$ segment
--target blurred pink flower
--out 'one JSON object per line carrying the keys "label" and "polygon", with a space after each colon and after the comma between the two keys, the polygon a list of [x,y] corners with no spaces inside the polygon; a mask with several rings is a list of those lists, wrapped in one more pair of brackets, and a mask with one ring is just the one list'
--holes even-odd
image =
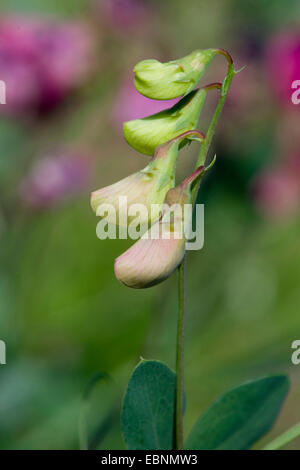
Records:
{"label": "blurred pink flower", "polygon": [[44,209],[55,205],[66,198],[79,192],[86,184],[90,175],[92,162],[90,158],[62,151],[62,152],[47,156],[43,159],[38,161],[32,169],[28,176],[22,181],[20,188],[20,198],[25,206],[38,209]]}
{"label": "blurred pink flower", "polygon": [[285,165],[279,165],[276,167],[268,169],[261,173],[256,180],[253,187],[254,191],[254,199],[258,208],[263,215],[272,218],[283,218],[293,216],[298,212],[300,213],[300,157],[294,157],[285,161]]}
{"label": "blurred pink flower", "polygon": [[134,82],[134,78],[133,75],[131,80],[125,80],[122,84],[120,89],[115,98],[115,99],[112,111],[112,121],[118,132],[122,132],[122,127],[124,122],[129,120],[141,118],[157,113],[172,106],[179,101],[179,98],[171,100],[163,101],[152,100],[143,96],[135,89]]}
{"label": "blurred pink flower", "polygon": [[59,102],[69,90],[78,85],[85,79],[91,67],[92,46],[92,38],[85,24],[78,22],[61,22],[40,18],[20,16],[7,16],[0,19],[0,79],[6,83],[6,105],[1,107],[2,112],[13,112],[22,113],[34,110],[42,110],[50,108]]}
{"label": "blurred pink flower", "polygon": [[114,29],[118,32],[129,33],[141,31],[149,21],[151,17],[151,8],[149,0],[97,0],[96,3],[103,24],[108,26]]}
{"label": "blurred pink flower", "polygon": [[267,45],[265,57],[266,61],[266,71],[269,84],[270,87],[278,101],[282,105],[292,105],[291,96],[294,90],[292,88],[292,83],[296,80],[300,80],[300,31],[295,31],[293,32],[285,32],[273,37]]}

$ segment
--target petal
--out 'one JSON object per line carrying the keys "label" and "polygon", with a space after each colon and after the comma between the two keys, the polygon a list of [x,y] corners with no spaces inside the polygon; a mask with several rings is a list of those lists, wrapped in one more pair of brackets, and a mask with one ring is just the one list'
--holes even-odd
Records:
{"label": "petal", "polygon": [[154,222],[159,216],[160,211],[159,207],[163,202],[167,192],[172,187],[173,181],[172,174],[167,175],[163,178],[164,174],[159,172],[152,172],[145,169],[126,178],[112,185],[103,188],[91,194],[91,206],[97,216],[103,216],[102,212],[102,206],[107,204],[112,206],[112,218],[109,213],[105,216],[108,222],[113,223],[117,220],[117,225],[123,226],[128,225],[131,219],[128,215],[129,208],[134,204],[142,204],[147,210],[140,222],[141,225],[148,224],[148,222]]}
{"label": "petal", "polygon": [[170,276],[182,261],[185,251],[185,240],[182,235],[180,239],[176,239],[170,232],[170,239],[164,239],[161,238],[157,239],[143,237],[124,253],[115,260],[114,270],[117,279],[127,286],[134,288],[145,288],[153,286],[163,281]]}

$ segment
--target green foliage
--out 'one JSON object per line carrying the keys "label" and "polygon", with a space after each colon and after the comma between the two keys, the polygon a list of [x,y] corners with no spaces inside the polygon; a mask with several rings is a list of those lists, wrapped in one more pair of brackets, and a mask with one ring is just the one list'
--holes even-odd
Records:
{"label": "green foliage", "polygon": [[247,449],[271,428],[276,418],[288,391],[289,383],[287,376],[270,376],[246,383],[226,393],[213,404],[196,423],[189,436],[186,443],[185,448],[192,450],[242,450]]}
{"label": "green foliage", "polygon": [[130,379],[124,399],[123,407],[121,417],[121,426],[125,442],[129,449],[140,450],[157,450],[159,449],[168,450],[173,448],[173,433],[175,393],[175,374],[163,363],[156,361],[143,361],[135,369]]}

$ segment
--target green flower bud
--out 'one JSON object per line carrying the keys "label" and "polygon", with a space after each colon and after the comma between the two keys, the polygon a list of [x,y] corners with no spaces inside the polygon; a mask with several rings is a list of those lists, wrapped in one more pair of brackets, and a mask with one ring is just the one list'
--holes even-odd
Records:
{"label": "green flower bud", "polygon": [[[194,139],[202,141],[205,137],[200,131],[194,130],[183,134],[158,147],[153,157],[149,163],[144,169],[129,176],[112,185],[103,188],[92,193],[91,198],[91,206],[98,216],[103,217],[108,205],[114,209],[110,215],[109,211],[105,217],[107,222],[121,226],[128,226],[132,218],[127,212],[133,204],[142,204],[147,210],[144,216],[140,218],[140,224],[145,225],[157,219],[160,215],[160,206],[163,204],[167,191],[174,186],[176,166],[179,145],[182,140],[188,138]],[[126,198],[126,205],[123,199]]]}
{"label": "green flower bud", "polygon": [[196,128],[204,103],[208,90],[212,88],[220,88],[222,84],[216,83],[192,92],[170,108],[145,118],[128,121],[124,123],[123,129],[125,138],[129,145],[143,154],[152,155],[158,146],[182,133]]}
{"label": "green flower bud", "polygon": [[162,63],[156,60],[144,60],[138,63],[134,68],[135,78],[135,87],[141,94],[149,98],[159,100],[166,100],[175,98],[189,93],[196,87],[200,79],[213,58],[217,53],[221,53],[219,49],[208,49],[206,50],[197,50],[186,56],[180,59],[172,61],[166,63]]}

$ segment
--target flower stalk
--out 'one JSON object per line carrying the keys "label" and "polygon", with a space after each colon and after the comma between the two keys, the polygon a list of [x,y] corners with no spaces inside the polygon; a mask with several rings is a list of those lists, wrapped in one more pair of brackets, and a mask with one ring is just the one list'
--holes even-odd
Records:
{"label": "flower stalk", "polygon": [[218,121],[225,103],[234,75],[238,72],[235,72],[233,63],[229,61],[228,65],[228,69],[227,74],[222,85],[220,97],[212,119],[206,135],[206,139],[204,144],[201,148],[197,162],[197,166],[204,165],[205,163],[206,157],[212,141],[216,128]]}
{"label": "flower stalk", "polygon": [[278,450],[280,449],[295,439],[300,436],[300,422],[285,432],[265,446],[262,450]]}
{"label": "flower stalk", "polygon": [[186,256],[183,260],[178,269],[178,312],[177,335],[176,358],[176,382],[175,415],[175,448],[179,450],[183,449],[183,425],[184,403],[184,349],[185,327],[185,272]]}
{"label": "flower stalk", "polygon": [[[177,335],[176,358],[176,388],[175,411],[175,449],[180,450],[183,448],[183,425],[184,403],[184,349],[185,327],[185,273],[186,257],[184,256],[183,260],[178,269],[178,312]],[[234,69],[233,61],[230,55],[227,51],[220,49],[219,52],[225,56],[228,62],[227,74],[221,87],[221,91],[219,100],[208,129],[197,160],[196,167],[204,166],[206,161],[207,155],[222,111],[232,82],[233,78],[236,73]],[[201,175],[193,189],[193,199],[195,202],[201,181]],[[212,84],[211,87],[218,88],[218,84]],[[215,158],[212,163],[214,163]]]}
{"label": "flower stalk", "polygon": [[[134,69],[135,75],[135,87],[141,94],[149,98],[159,100],[168,100],[181,96],[181,100],[174,106],[148,117],[129,121],[124,124],[124,136],[128,144],[139,152],[153,157],[144,169],[114,184],[93,193],[91,199],[92,207],[99,217],[104,215],[98,211],[105,202],[115,206],[120,197],[126,196],[131,204],[142,202],[147,209],[155,204],[158,210],[149,218],[148,211],[141,222],[146,226],[150,225],[137,242],[115,260],[114,269],[116,278],[126,286],[137,289],[152,287],[167,279],[174,271],[178,269],[178,310],[176,360],[176,380],[174,422],[174,438],[173,447],[178,450],[183,449],[184,381],[185,294],[186,244],[186,223],[191,224],[191,213],[185,216],[185,207],[194,205],[202,176],[213,166],[215,159],[205,168],[208,152],[234,76],[236,73],[230,53],[222,49],[195,50],[183,58],[165,63],[154,60],[146,60],[138,63]],[[180,184],[176,186],[176,163],[179,150],[191,140],[201,142],[201,148],[196,164],[196,170]],[[216,54],[224,55],[228,65],[226,77],[222,83],[213,83],[197,89],[200,79]],[[196,129],[207,93],[212,89],[220,90],[220,96],[206,135]],[[131,221],[130,214],[122,207],[117,209],[127,223]],[[179,206],[180,214],[174,210]]]}

